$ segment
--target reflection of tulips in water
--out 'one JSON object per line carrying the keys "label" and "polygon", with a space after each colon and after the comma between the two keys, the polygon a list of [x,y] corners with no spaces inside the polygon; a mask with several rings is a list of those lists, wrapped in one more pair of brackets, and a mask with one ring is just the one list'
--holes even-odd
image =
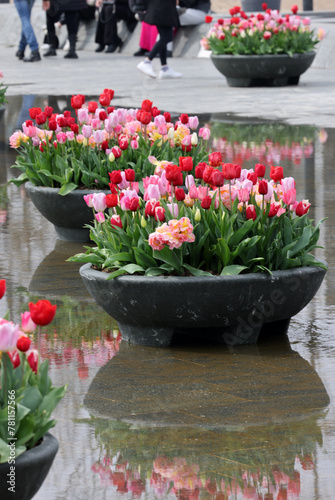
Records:
{"label": "reflection of tulips in water", "polygon": [[303,144],[292,142],[289,145],[277,143],[269,140],[262,143],[248,142],[229,142],[225,137],[213,139],[213,149],[222,153],[224,161],[226,161],[240,164],[242,166],[247,161],[257,161],[269,165],[276,165],[286,160],[292,162],[298,166],[301,162],[302,158],[310,158],[313,154],[313,141],[311,140]]}
{"label": "reflection of tulips in water", "polygon": [[222,478],[217,473],[214,479],[209,473],[202,473],[198,464],[188,463],[185,458],[179,457],[169,458],[161,456],[156,458],[151,471],[146,471],[144,476],[142,467],[131,467],[119,452],[115,457],[111,458],[106,456],[100,461],[95,463],[92,467],[93,472],[99,474],[102,484],[114,487],[118,493],[125,494],[131,498],[139,498],[144,491],[151,498],[165,498],[169,493],[179,499],[191,500],[201,498],[212,498],[216,500],[237,500],[241,499],[266,500],[300,500],[300,475],[299,468],[306,470],[313,468],[313,462],[309,454],[300,458],[297,455],[294,467],[290,476],[280,470],[279,466],[269,466],[267,474],[260,471],[256,473],[251,472],[246,469],[241,468],[239,477]]}
{"label": "reflection of tulips in water", "polygon": [[111,331],[101,331],[101,334],[93,339],[87,340],[81,338],[78,344],[78,340],[74,343],[72,339],[65,340],[57,335],[57,330],[52,333],[47,333],[41,336],[41,347],[40,352],[42,359],[49,359],[50,366],[54,365],[59,368],[74,361],[77,363],[77,372],[79,378],[84,379],[88,378],[90,366],[101,367],[104,365],[118,353],[121,340],[120,333],[116,334]]}

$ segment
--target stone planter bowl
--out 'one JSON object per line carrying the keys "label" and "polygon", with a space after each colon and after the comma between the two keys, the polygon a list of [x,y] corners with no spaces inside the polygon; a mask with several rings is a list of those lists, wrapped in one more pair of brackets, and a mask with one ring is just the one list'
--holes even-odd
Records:
{"label": "stone planter bowl", "polygon": [[305,267],[284,271],[276,271],[271,275],[260,273],[253,273],[235,276],[189,277],[162,276],[158,277],[134,276],[124,275],[108,281],[108,273],[92,270],[90,264],[85,264],[80,269],[80,273],[88,290],[96,302],[111,316],[118,322],[122,338],[131,343],[164,347],[170,345],[174,334],[179,333],[192,336],[196,336],[232,345],[257,343],[260,332],[270,335],[276,332],[286,333],[290,319],[304,308],[314,296],[319,288],[325,275],[326,270],[316,267]]}
{"label": "stone planter bowl", "polygon": [[91,223],[94,217],[92,210],[84,201],[83,196],[92,193],[92,190],[85,190],[77,189],[64,196],[59,195],[59,189],[40,186],[34,186],[31,182],[27,182],[25,186],[32,202],[40,213],[50,222],[54,225],[58,239],[66,241],[83,242],[90,242],[89,229],[83,227]]}
{"label": "stone planter bowl", "polygon": [[296,85],[299,83],[300,76],[310,67],[315,57],[316,53],[313,51],[302,54],[295,54],[291,57],[285,54],[279,55],[219,55],[211,54],[211,60],[220,73],[226,77],[228,86],[235,87],[275,86]]}

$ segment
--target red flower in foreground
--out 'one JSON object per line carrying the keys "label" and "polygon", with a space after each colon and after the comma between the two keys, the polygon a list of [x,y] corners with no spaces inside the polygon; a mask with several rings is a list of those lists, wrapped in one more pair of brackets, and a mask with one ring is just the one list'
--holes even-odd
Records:
{"label": "red flower in foreground", "polygon": [[302,216],[307,213],[311,205],[311,204],[304,200],[299,202],[296,208],[296,215],[298,216]]}
{"label": "red flower in foreground", "polygon": [[277,183],[279,181],[284,177],[283,171],[283,167],[279,166],[275,167],[276,166],[271,166],[270,169],[270,177],[273,181]]}
{"label": "red flower in foreground", "polygon": [[31,342],[31,340],[28,336],[24,335],[23,335],[18,339],[17,344],[17,349],[22,352],[25,352],[29,350]]}
{"label": "red flower in foreground", "polygon": [[31,302],[29,304],[29,308],[32,320],[36,325],[43,326],[47,325],[52,322],[56,313],[57,305],[53,305],[47,300],[40,300],[35,304]]}
{"label": "red flower in foreground", "polygon": [[38,354],[37,350],[31,350],[29,354],[27,356],[27,360],[29,365],[31,369],[34,373],[37,373],[38,363]]}
{"label": "red flower in foreground", "polygon": [[4,296],[6,289],[6,281],[5,279],[1,279],[0,282],[0,299]]}
{"label": "red flower in foreground", "polygon": [[212,22],[213,18],[212,16],[208,15],[206,15],[205,18],[205,23],[210,24]]}
{"label": "red flower in foreground", "polygon": [[255,220],[257,216],[255,206],[253,205],[248,205],[246,209],[246,217],[248,220],[251,219]]}
{"label": "red flower in foreground", "polygon": [[293,5],[291,8],[291,10],[294,15],[297,14],[298,10],[298,6],[297,5]]}

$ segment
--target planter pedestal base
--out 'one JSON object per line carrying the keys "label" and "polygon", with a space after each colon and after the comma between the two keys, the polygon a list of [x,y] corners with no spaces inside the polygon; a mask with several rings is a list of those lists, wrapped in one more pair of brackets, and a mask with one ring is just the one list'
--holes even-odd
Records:
{"label": "planter pedestal base", "polygon": [[287,78],[285,77],[279,78],[281,77],[275,78],[230,78],[226,77],[227,82],[229,87],[276,87],[283,86],[298,85],[301,76],[295,76]]}
{"label": "planter pedestal base", "polygon": [[61,227],[54,225],[54,228],[56,232],[57,236],[58,239],[64,241],[68,241],[80,243],[85,243],[90,241],[89,234],[89,229],[84,229],[69,228]]}
{"label": "planter pedestal base", "polygon": [[139,345],[145,345],[155,347],[168,347],[171,343],[174,332],[173,328],[148,327],[138,326],[127,324],[122,322],[118,322],[118,323],[122,337],[122,339],[132,344]]}

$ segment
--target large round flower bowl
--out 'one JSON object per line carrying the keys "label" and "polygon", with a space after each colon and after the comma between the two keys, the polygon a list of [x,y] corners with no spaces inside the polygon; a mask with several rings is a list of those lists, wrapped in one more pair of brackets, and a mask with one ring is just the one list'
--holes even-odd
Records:
{"label": "large round flower bowl", "polygon": [[37,493],[44,481],[51,467],[58,450],[59,446],[58,440],[50,433],[46,433],[42,438],[41,443],[19,455],[15,460],[0,464],[0,488],[2,500],[16,499],[21,500],[31,500]]}
{"label": "large round flower bowl", "polygon": [[305,53],[289,55],[285,54],[255,55],[221,55],[211,54],[211,60],[220,73],[226,77],[227,82],[230,87],[278,86],[295,85],[299,83],[300,76],[310,67],[315,57],[316,53],[314,51]]}
{"label": "large round flower bowl", "polygon": [[87,190],[77,189],[64,196],[58,194],[60,189],[41,186],[34,186],[31,182],[27,182],[25,186],[32,202],[40,213],[50,222],[54,225],[58,239],[66,241],[83,242],[90,242],[89,230],[83,226],[92,222],[92,209],[88,207],[82,196],[92,193],[92,190]]}
{"label": "large round flower bowl", "polygon": [[281,271],[275,271],[272,275],[261,273],[255,273],[233,276],[219,276],[207,277],[165,276],[152,277],[123,275],[109,280],[107,273],[92,269],[91,264],[85,264],[80,269],[80,273],[88,290],[97,303],[118,322],[122,338],[130,343],[163,347],[171,344],[174,336],[179,334],[203,338],[232,345],[257,343],[260,334],[271,335],[287,332],[290,318],[302,310],[312,299],[321,285],[326,271],[318,267],[304,267]]}

